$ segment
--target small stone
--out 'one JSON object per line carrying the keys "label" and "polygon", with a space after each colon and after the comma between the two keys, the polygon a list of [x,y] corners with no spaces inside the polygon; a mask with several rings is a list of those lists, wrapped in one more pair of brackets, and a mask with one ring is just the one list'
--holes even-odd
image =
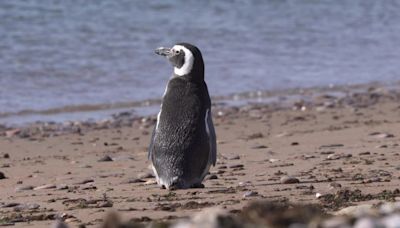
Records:
{"label": "small stone", "polygon": [[94,182],[94,180],[92,179],[85,179],[81,181],[75,183],[75,185],[87,184],[88,183]]}
{"label": "small stone", "polygon": [[6,179],[6,177],[4,173],[2,172],[0,172],[0,179]]}
{"label": "small stone", "polygon": [[7,153],[6,152],[3,156],[3,158],[8,159],[10,158],[10,155]]}
{"label": "small stone", "polygon": [[243,198],[251,197],[256,196],[258,196],[258,192],[254,191],[248,191],[243,194]]}
{"label": "small stone", "polygon": [[102,207],[100,208],[107,207],[112,207],[113,205],[113,203],[109,201],[101,201],[103,202],[99,202],[97,205],[97,207]]}
{"label": "small stone", "polygon": [[272,158],[267,160],[272,163],[280,161],[281,160],[277,159]]}
{"label": "small stone", "polygon": [[82,190],[95,190],[98,188],[96,186],[92,185],[86,185],[88,186],[83,186],[79,188]]}
{"label": "small stone", "polygon": [[235,156],[231,157],[230,156],[229,160],[239,160],[240,158],[240,156],[238,155]]}
{"label": "small stone", "polygon": [[16,187],[15,191],[18,192],[32,190],[34,189],[34,187],[29,185],[27,186],[22,186]]}
{"label": "small stone", "polygon": [[254,149],[262,149],[269,148],[267,146],[263,145],[254,145],[249,148]]}
{"label": "small stone", "polygon": [[332,189],[337,189],[342,187],[340,183],[334,182],[333,182],[329,184],[329,188]]}
{"label": "small stone", "polygon": [[56,188],[56,185],[52,184],[49,184],[40,186],[34,188],[33,190],[37,190],[48,189],[52,189]]}
{"label": "small stone", "polygon": [[15,207],[14,206],[14,211],[30,210],[38,209],[40,206],[39,204],[33,203],[30,203],[26,204],[20,204]]}
{"label": "small stone", "polygon": [[393,134],[385,133],[373,132],[375,133],[372,133],[369,135],[375,138],[381,139],[388,138],[393,138],[394,136]]}
{"label": "small stone", "polygon": [[230,165],[229,168],[242,168],[245,166],[241,164],[232,164],[234,165]]}
{"label": "small stone", "polygon": [[208,180],[218,179],[218,176],[214,174],[212,174],[208,176],[207,175],[206,180]]}
{"label": "small stone", "polygon": [[106,155],[105,156],[99,159],[98,161],[101,162],[109,162],[114,160],[110,157],[111,156]]}
{"label": "small stone", "polygon": [[64,184],[59,184],[61,185],[57,185],[56,188],[58,190],[64,190],[68,189],[68,185]]}
{"label": "small stone", "polygon": [[118,156],[113,158],[112,160],[115,161],[126,161],[133,160],[135,159],[131,156],[127,155],[121,155],[123,156]]}
{"label": "small stone", "polygon": [[129,179],[122,182],[122,184],[129,184],[136,183],[140,183],[147,182],[143,180],[138,178],[129,178]]}
{"label": "small stone", "polygon": [[283,184],[291,184],[300,183],[300,180],[297,178],[290,176],[283,176],[282,178],[281,176],[280,182]]}

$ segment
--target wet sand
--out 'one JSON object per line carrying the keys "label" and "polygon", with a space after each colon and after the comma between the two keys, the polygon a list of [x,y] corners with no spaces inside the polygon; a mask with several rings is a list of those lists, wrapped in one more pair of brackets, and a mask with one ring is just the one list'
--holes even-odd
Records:
{"label": "wet sand", "polygon": [[[147,148],[156,116],[130,119],[123,124],[101,123],[94,124],[72,123],[62,131],[58,128],[47,125],[23,127],[19,129],[0,128],[0,172],[4,173],[5,178],[0,180],[0,224],[8,224],[20,227],[47,227],[60,217],[73,227],[84,224],[88,227],[100,225],[108,211],[117,211],[125,221],[131,219],[146,222],[153,220],[171,220],[192,215],[204,208],[217,206],[238,214],[250,201],[265,200],[321,205],[328,214],[347,206],[361,204],[375,204],[388,200],[400,201],[400,196],[395,190],[400,184],[400,87],[389,88],[365,86],[362,90],[351,91],[342,97],[320,94],[307,101],[295,100],[287,106],[276,104],[251,104],[239,107],[215,106],[213,112],[218,142],[218,154],[217,165],[211,168],[203,189],[193,189],[172,191],[162,190],[156,185],[147,161]],[[360,189],[362,195],[370,195],[334,204],[327,196],[342,191],[353,192]],[[388,196],[382,197],[383,190],[392,192]]]}

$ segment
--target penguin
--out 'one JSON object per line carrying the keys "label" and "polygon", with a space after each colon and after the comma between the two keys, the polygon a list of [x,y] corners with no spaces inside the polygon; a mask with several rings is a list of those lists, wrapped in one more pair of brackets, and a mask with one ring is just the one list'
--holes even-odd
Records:
{"label": "penguin", "polygon": [[174,70],[172,76],[168,82],[165,90],[155,126],[152,134],[148,154],[148,158],[152,164],[152,168],[159,186],[170,190],[192,188],[204,188],[202,181],[207,174],[211,165],[215,166],[217,153],[216,140],[216,136],[211,113],[211,101],[207,86],[204,80],[204,64],[201,52],[196,46],[188,43],[179,43],[170,48],[166,48],[162,47],[155,50],[156,54],[166,57],[172,65]]}

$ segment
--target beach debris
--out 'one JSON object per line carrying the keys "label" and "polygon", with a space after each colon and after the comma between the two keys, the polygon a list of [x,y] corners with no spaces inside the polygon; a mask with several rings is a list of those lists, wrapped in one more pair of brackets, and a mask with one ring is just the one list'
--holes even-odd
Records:
{"label": "beach debris", "polygon": [[210,175],[209,175],[204,179],[209,180],[218,179],[218,176],[216,174],[212,174]]}
{"label": "beach debris", "polygon": [[81,181],[79,181],[73,184],[78,185],[83,185],[89,183],[94,182],[94,179],[92,179],[88,178],[90,179],[85,179]]}
{"label": "beach debris", "polygon": [[374,132],[370,134],[369,135],[375,138],[381,139],[388,138],[393,138],[394,136],[393,134],[387,133]]}
{"label": "beach debris", "polygon": [[238,155],[234,155],[236,156],[233,156],[227,159],[230,160],[239,160],[240,158],[240,156]]}
{"label": "beach debris", "polygon": [[243,198],[251,197],[256,196],[258,196],[258,192],[254,191],[247,191],[243,194]]}
{"label": "beach debris", "polygon": [[280,183],[285,184],[291,184],[300,183],[300,180],[298,178],[291,176],[284,175],[286,176],[282,176],[280,179]]}
{"label": "beach debris", "polygon": [[34,188],[33,190],[37,190],[48,189],[55,189],[56,187],[56,185],[52,184],[48,184],[40,186]]}
{"label": "beach debris", "polygon": [[269,148],[267,146],[258,144],[256,144],[252,146],[251,145],[250,149],[262,149]]}
{"label": "beach debris", "polygon": [[28,185],[26,186],[19,186],[15,188],[16,193],[17,192],[26,191],[33,190],[34,188],[34,186]]}
{"label": "beach debris", "polygon": [[234,169],[238,168],[242,168],[245,166],[242,164],[233,164],[228,166],[230,167],[228,168]]}
{"label": "beach debris", "polygon": [[108,155],[106,155],[104,156],[97,161],[99,162],[109,162],[114,160]]}

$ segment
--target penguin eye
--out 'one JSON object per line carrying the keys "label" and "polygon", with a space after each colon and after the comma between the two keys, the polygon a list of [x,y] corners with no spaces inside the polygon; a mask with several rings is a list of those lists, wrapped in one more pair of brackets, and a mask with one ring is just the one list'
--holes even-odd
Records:
{"label": "penguin eye", "polygon": [[179,54],[180,52],[180,50],[175,50],[175,54]]}

